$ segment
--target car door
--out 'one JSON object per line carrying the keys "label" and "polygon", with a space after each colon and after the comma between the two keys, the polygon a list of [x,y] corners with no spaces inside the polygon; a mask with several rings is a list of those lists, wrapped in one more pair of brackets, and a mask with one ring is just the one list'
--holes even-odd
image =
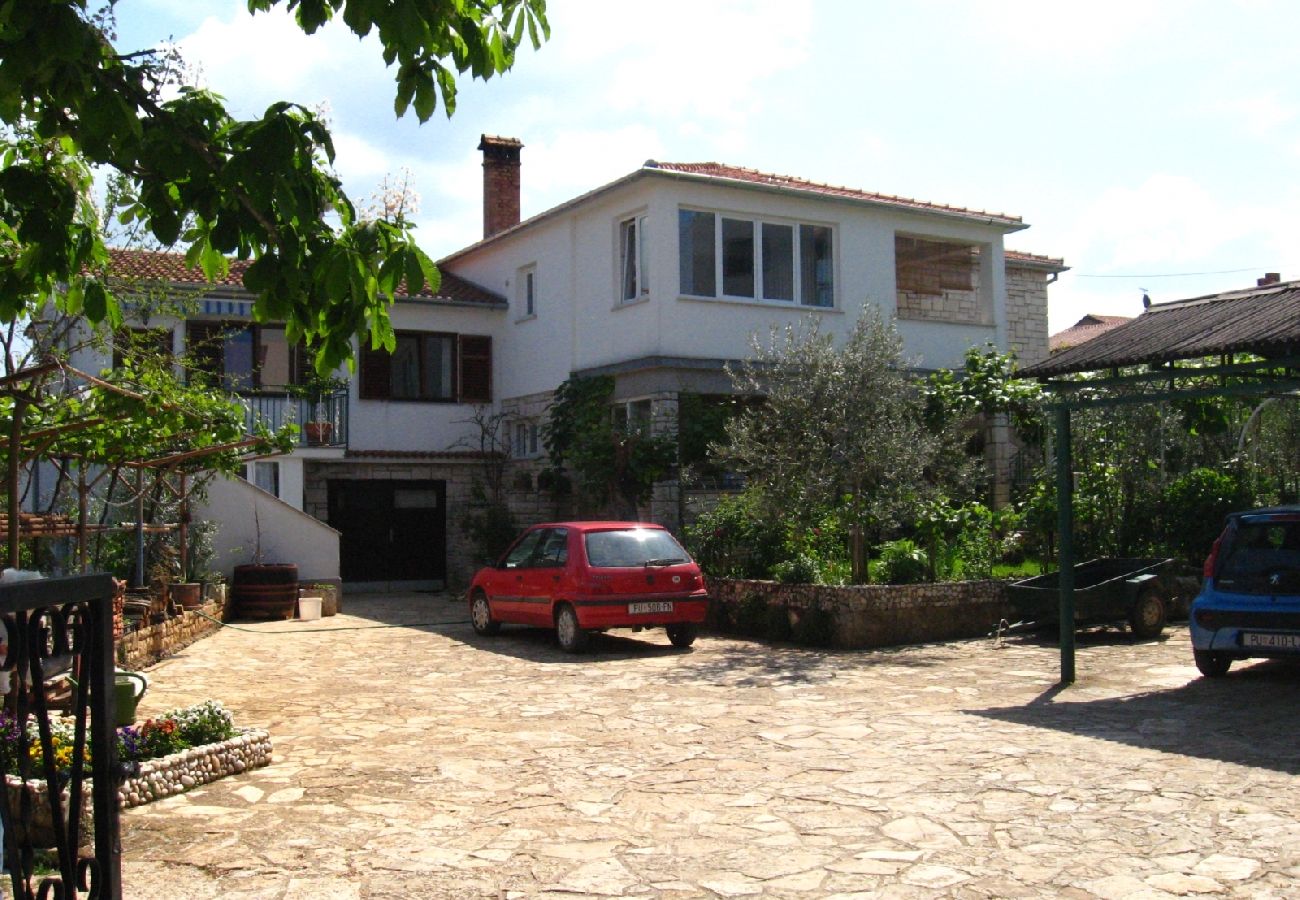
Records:
{"label": "car door", "polygon": [[522,596],[521,603],[526,609],[522,611],[532,623],[549,627],[553,622],[553,606],[556,595],[562,584],[569,555],[568,551],[569,531],[564,528],[547,528],[543,533],[526,568],[521,569]]}
{"label": "car door", "polygon": [[492,575],[489,596],[495,619],[504,622],[522,624],[535,622],[531,603],[526,600],[530,587],[526,586],[526,577],[531,571],[532,559],[547,529],[535,528],[526,532],[507,552]]}

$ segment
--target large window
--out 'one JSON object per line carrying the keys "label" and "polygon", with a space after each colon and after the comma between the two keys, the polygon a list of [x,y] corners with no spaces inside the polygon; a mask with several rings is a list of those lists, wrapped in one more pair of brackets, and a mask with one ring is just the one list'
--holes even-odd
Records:
{"label": "large window", "polygon": [[303,383],[310,371],[310,361],[304,349],[287,344],[284,326],[255,324],[244,321],[200,321],[188,321],[186,328],[186,350],[192,374],[198,374],[230,391],[284,391],[288,386]]}
{"label": "large window", "polygon": [[683,295],[787,302],[814,307],[834,306],[833,231],[829,226],[775,222],[720,216],[714,213],[683,209],[679,211],[680,290]]}
{"label": "large window", "polygon": [[626,218],[619,223],[619,255],[620,269],[619,300],[623,303],[636,301],[649,293],[646,263],[644,216]]}
{"label": "large window", "polygon": [[491,398],[491,337],[439,333],[397,332],[395,349],[392,353],[363,346],[360,363],[361,374],[360,395],[362,399],[375,399],[438,402],[489,402]]}

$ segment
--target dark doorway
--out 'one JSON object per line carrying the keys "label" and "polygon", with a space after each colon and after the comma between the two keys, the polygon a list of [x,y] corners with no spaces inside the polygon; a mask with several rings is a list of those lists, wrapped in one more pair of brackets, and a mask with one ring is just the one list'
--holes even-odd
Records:
{"label": "dark doorway", "polygon": [[346,582],[393,582],[397,581],[446,582],[446,483],[442,481],[329,480],[328,485],[328,524],[341,532],[340,547],[341,578]]}

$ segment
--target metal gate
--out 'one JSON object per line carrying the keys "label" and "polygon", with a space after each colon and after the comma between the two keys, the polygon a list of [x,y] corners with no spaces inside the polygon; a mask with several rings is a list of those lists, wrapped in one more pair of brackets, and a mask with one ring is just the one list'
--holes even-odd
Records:
{"label": "metal gate", "polygon": [[[0,725],[7,733],[0,744],[5,772],[13,771],[0,795],[0,814],[4,827],[4,849],[16,900],[121,900],[121,881],[118,791],[122,774],[117,757],[114,696],[113,579],[107,574],[0,584],[0,617],[7,630],[8,652],[2,664],[13,685],[0,716]],[[37,821],[42,818],[52,824],[54,857],[38,868]],[[72,693],[55,708],[46,682],[64,672]],[[55,759],[55,728],[62,741],[71,735],[70,759],[64,769]],[[87,817],[85,803],[89,802],[94,813]],[[43,785],[57,785],[61,790],[43,789]],[[37,747],[40,766],[32,760]]]}

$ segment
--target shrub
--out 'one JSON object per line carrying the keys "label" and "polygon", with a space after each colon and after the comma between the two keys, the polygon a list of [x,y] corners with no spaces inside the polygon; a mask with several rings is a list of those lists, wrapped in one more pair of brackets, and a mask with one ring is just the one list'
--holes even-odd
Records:
{"label": "shrub", "polygon": [[876,564],[875,578],[878,582],[890,584],[914,584],[928,581],[929,565],[928,555],[914,541],[907,539],[902,539],[889,542],[881,546]]}
{"label": "shrub", "polygon": [[1224,518],[1230,512],[1254,505],[1251,493],[1243,478],[1237,473],[1226,473],[1207,468],[1197,468],[1173,481],[1164,492],[1167,537],[1166,546],[1170,553],[1190,562],[1199,562],[1208,552],[1212,543],[1222,530]]}
{"label": "shrub", "polygon": [[820,569],[818,562],[813,556],[805,552],[800,552],[790,559],[784,560],[772,566],[771,573],[774,580],[787,584],[812,584],[819,583]]}
{"label": "shrub", "polygon": [[190,746],[199,746],[229,739],[235,735],[236,731],[231,714],[218,702],[210,700],[197,705],[170,711],[163,717],[177,722],[180,738]]}
{"label": "shrub", "polygon": [[762,512],[754,494],[746,493],[721,498],[716,507],[700,516],[685,532],[686,546],[707,575],[726,578],[767,578],[773,563],[780,558],[784,539],[783,524]]}

